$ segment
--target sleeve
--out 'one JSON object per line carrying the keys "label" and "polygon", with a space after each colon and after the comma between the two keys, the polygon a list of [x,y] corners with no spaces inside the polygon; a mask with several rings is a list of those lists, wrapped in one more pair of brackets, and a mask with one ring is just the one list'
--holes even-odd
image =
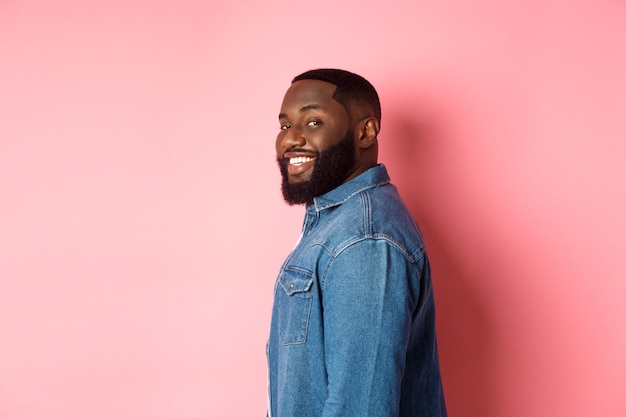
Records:
{"label": "sleeve", "polygon": [[398,416],[402,378],[405,367],[406,350],[409,341],[412,317],[419,295],[419,273],[402,250],[387,240],[366,239],[352,245],[337,256],[327,272],[323,289],[324,329],[324,350],[328,381],[328,394],[323,413],[323,417],[348,416]]}

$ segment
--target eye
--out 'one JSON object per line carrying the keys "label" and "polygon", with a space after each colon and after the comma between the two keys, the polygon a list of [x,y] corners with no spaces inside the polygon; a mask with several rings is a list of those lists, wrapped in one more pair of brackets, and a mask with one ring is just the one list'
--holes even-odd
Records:
{"label": "eye", "polygon": [[316,126],[321,124],[321,121],[317,120],[312,120],[307,123],[307,126]]}
{"label": "eye", "polygon": [[291,126],[292,125],[285,123],[287,124],[281,124],[280,126],[280,130],[288,130]]}

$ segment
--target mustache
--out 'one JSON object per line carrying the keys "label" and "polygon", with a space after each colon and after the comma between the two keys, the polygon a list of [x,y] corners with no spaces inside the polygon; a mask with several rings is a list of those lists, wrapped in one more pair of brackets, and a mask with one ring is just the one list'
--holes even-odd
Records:
{"label": "mustache", "polygon": [[320,156],[321,152],[317,151],[313,151],[309,149],[299,148],[295,147],[297,148],[290,148],[286,150],[283,154],[283,159],[285,154],[290,152],[299,153],[303,153],[318,156]]}

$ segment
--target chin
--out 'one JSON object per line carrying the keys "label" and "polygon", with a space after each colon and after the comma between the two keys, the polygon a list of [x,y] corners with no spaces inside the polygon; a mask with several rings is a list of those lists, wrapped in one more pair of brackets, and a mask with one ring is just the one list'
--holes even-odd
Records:
{"label": "chin", "polygon": [[288,183],[291,184],[299,184],[304,183],[310,180],[310,178],[294,177],[289,177],[288,179]]}

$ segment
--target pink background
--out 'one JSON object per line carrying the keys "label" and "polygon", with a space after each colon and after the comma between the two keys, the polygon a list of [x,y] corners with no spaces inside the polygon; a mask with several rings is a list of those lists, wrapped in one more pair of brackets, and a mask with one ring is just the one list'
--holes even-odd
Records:
{"label": "pink background", "polygon": [[366,76],[378,88],[383,104],[382,159],[425,232],[435,275],[442,368],[450,415],[467,417],[626,416],[626,324],[624,240],[626,233],[626,3],[616,0],[495,0],[266,2],[6,0],[0,2],[0,417],[223,416],[265,415],[265,348],[275,273],[299,234],[302,209],[283,205],[273,150],[280,102],[292,76],[310,68],[326,66],[345,68]]}

